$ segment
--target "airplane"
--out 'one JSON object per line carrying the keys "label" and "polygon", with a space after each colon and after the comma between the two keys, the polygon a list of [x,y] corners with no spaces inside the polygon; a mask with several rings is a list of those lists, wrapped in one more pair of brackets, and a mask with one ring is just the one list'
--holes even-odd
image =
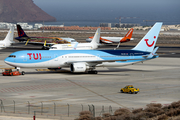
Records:
{"label": "airplane", "polygon": [[[76,45],[76,50],[87,50],[94,49],[98,48],[99,44],[100,46],[99,42],[100,32],[100,28],[98,28],[94,36],[93,40],[89,43],[78,43],[77,47]],[[72,50],[74,48],[75,44],[56,44],[52,46],[51,46],[49,50]]]}
{"label": "airplane", "polygon": [[56,68],[70,68],[71,73],[79,73],[86,72],[92,74],[97,74],[96,67],[119,67],[127,65],[131,65],[160,57],[156,54],[157,48],[154,49],[162,24],[162,22],[157,22],[148,32],[135,47],[130,50],[31,50],[21,51],[15,52],[11,54],[4,60],[6,64],[7,64],[14,67],[19,70],[21,69],[19,68],[47,68],[51,69]]}
{"label": "airplane", "polygon": [[13,39],[14,33],[14,27],[12,26],[10,26],[10,30],[9,30],[7,35],[4,40],[1,40],[0,43],[0,49],[1,49],[11,46],[12,43],[14,43]]}
{"label": "airplane", "polygon": [[[55,44],[59,44],[70,43],[75,44],[77,41],[75,39],[71,38],[67,38],[51,37],[31,37],[27,36],[23,29],[22,29],[20,25],[17,24],[17,27],[18,37],[14,38],[17,40],[21,42],[26,42],[25,46],[26,45],[29,44],[27,43],[37,45],[41,45],[43,46],[42,49],[47,49],[51,46]],[[47,44],[44,44],[45,43]]]}
{"label": "airplane", "polygon": [[[133,28],[131,28],[125,36],[126,37],[100,37],[100,43],[110,44],[113,43],[122,43],[127,42],[131,40],[134,40],[134,38],[132,38]],[[90,41],[94,38],[92,37],[94,36],[90,37],[87,39],[85,40],[88,42],[92,42]]]}

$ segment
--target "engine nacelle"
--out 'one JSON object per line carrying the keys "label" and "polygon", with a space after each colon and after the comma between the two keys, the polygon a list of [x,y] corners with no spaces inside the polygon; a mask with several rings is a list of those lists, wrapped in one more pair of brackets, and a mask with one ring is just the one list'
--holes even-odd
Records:
{"label": "engine nacelle", "polygon": [[70,68],[71,72],[85,72],[87,69],[87,67],[85,63],[75,63],[71,64]]}

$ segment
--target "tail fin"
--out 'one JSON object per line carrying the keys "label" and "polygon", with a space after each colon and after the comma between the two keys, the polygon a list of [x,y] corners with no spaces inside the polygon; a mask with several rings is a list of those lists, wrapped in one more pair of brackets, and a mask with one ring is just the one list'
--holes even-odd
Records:
{"label": "tail fin", "polygon": [[149,52],[152,52],[155,46],[159,33],[161,29],[162,23],[163,22],[157,22],[141,40],[133,49],[133,50],[137,50]]}
{"label": "tail fin", "polygon": [[14,37],[14,26],[10,26],[10,29],[7,35],[4,40],[5,41],[7,41],[11,43],[14,43],[13,39]]}
{"label": "tail fin", "polygon": [[93,43],[93,46],[98,46],[99,45],[100,37],[100,33],[101,29],[99,27],[96,31],[96,32],[91,42],[92,45]]}
{"label": "tail fin", "polygon": [[28,37],[24,31],[21,27],[21,26],[17,24],[17,29],[19,38],[20,37]]}
{"label": "tail fin", "polygon": [[131,28],[125,36],[125,37],[120,40],[121,43],[124,42],[130,41],[131,38],[133,33],[133,28]]}

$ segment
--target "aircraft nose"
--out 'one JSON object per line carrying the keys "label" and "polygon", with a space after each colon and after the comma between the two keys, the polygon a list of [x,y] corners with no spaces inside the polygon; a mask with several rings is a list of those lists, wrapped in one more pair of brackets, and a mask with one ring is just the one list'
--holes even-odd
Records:
{"label": "aircraft nose", "polygon": [[5,58],[4,62],[7,64],[8,62],[9,64],[9,58]]}
{"label": "aircraft nose", "polygon": [[5,63],[12,66],[12,62],[11,62],[10,58],[6,58],[4,61]]}

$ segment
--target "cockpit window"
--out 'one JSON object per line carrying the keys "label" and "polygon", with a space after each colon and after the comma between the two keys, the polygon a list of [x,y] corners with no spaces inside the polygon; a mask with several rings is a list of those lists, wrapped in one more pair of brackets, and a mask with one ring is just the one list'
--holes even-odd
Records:
{"label": "cockpit window", "polygon": [[9,57],[17,58],[16,57],[15,55],[9,55]]}

